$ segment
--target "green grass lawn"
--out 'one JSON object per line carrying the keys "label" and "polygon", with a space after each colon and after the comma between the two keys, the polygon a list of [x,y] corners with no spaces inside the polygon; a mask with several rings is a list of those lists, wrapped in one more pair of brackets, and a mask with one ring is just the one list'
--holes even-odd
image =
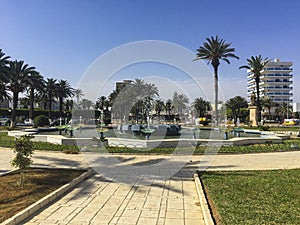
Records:
{"label": "green grass lawn", "polygon": [[[46,142],[33,142],[34,148],[34,150],[40,150],[59,151],[73,151],[72,154],[80,149],[76,146],[64,145],[54,144]],[[14,146],[15,138],[13,137],[8,136],[6,132],[0,132],[0,147],[4,147],[13,148]]]}
{"label": "green grass lawn", "polygon": [[255,171],[223,172],[208,172],[201,175],[201,179],[204,185],[210,199],[216,212],[214,213],[220,220],[217,224],[231,225],[262,224],[300,224],[300,169],[294,169],[292,170]]}

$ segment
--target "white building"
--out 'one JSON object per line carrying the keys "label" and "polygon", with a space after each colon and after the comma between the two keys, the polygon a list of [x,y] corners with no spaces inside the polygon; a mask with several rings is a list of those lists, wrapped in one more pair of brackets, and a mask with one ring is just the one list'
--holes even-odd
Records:
{"label": "white building", "polygon": [[300,103],[293,103],[293,112],[300,112]]}
{"label": "white building", "polygon": [[[293,84],[292,77],[293,77],[292,73],[293,69],[290,67],[294,64],[291,62],[282,62],[278,59],[274,59],[274,60],[267,63],[263,70],[262,75],[260,79],[260,86],[259,84],[260,92],[260,98],[267,97],[271,99],[276,103],[292,103],[292,82]],[[249,103],[251,100],[251,95],[256,92],[256,86],[254,76],[252,73],[249,73],[247,77],[248,78],[247,87],[247,99]]]}

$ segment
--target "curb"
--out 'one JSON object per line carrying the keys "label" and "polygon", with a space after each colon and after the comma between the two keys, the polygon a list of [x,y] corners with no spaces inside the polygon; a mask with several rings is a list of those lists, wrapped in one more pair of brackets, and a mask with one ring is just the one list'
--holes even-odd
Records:
{"label": "curb", "polygon": [[93,169],[89,169],[89,170],[82,174],[81,175],[70,182],[64,185],[58,189],[51,193],[47,195],[33,204],[23,210],[12,217],[8,219],[1,223],[1,225],[16,225],[20,223],[44,207],[48,204],[52,202],[62,195],[68,191],[73,187],[94,173]]}
{"label": "curb", "polygon": [[198,197],[200,202],[201,208],[203,214],[205,225],[213,225],[215,224],[212,218],[212,217],[208,204],[206,197],[204,193],[202,185],[200,181],[200,179],[197,173],[195,173],[194,176],[194,181],[196,186]]}

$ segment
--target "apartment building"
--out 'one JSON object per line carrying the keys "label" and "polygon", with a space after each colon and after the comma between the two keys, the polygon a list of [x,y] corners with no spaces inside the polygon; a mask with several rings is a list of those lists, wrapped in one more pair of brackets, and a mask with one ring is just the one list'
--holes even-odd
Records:
{"label": "apartment building", "polygon": [[[292,101],[293,92],[292,94],[293,86],[292,88],[293,80],[292,82],[293,75],[292,62],[283,62],[278,59],[274,59],[274,60],[267,63],[262,72],[262,76],[261,76],[259,88],[260,88],[260,98],[267,97],[271,99],[276,103],[287,103],[291,104],[293,100]],[[247,85],[247,99],[249,103],[251,100],[251,95],[256,92],[256,86],[253,73],[249,73],[247,77],[248,78]]]}

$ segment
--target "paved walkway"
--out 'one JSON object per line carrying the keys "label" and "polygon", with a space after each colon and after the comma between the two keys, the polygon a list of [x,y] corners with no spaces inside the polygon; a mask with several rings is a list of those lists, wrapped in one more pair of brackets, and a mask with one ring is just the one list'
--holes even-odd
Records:
{"label": "paved walkway", "polygon": [[[124,155],[102,156],[105,160],[96,161],[96,166],[102,170],[107,169],[106,174],[96,174],[83,182],[70,192],[54,203],[28,220],[25,224],[92,224],[157,224],[183,224],[187,225],[198,224],[204,224],[203,216],[199,206],[199,202],[192,176],[197,169],[218,170],[272,169],[300,168],[300,152],[285,152],[283,153],[269,153],[238,155],[216,155],[192,156],[189,162],[170,178],[164,177],[165,171],[158,171],[161,176],[125,176],[132,168],[136,169],[145,168],[157,168],[160,163],[164,161],[173,162],[162,168],[172,173],[172,168],[176,170],[179,164],[173,163],[178,159],[172,160],[169,156],[153,155],[149,156],[131,155]],[[97,157],[91,154],[88,158],[89,164],[82,155],[68,155],[59,153],[36,151],[33,158],[35,166],[86,168],[91,164],[89,157]],[[12,169],[9,164],[13,156],[12,150],[0,149],[0,172]],[[114,177],[114,173],[109,173],[110,168],[117,170],[118,174],[123,171],[125,179]],[[112,164],[111,158],[118,160],[120,164]],[[147,183],[144,182],[147,177]]]}

